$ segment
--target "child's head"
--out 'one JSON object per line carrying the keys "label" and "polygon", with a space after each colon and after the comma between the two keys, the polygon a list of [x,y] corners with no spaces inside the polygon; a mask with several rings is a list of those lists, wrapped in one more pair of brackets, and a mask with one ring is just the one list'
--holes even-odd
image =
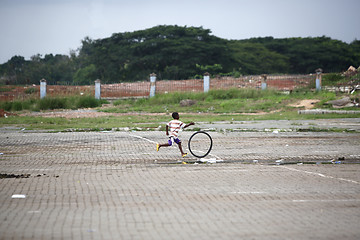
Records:
{"label": "child's head", "polygon": [[179,119],[179,114],[177,112],[173,112],[172,115],[173,119]]}

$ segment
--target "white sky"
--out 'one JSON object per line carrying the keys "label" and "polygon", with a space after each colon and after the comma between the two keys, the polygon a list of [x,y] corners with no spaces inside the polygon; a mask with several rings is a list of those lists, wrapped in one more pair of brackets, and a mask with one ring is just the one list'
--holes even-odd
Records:
{"label": "white sky", "polygon": [[354,0],[88,0],[0,0],[0,65],[16,55],[24,56],[27,61],[32,56],[38,54],[69,54],[70,50],[75,50],[81,47],[81,40],[88,36],[92,39],[109,37],[114,33],[142,30],[159,25],[171,25],[203,27],[211,30],[213,35],[227,39],[246,39],[254,37],[261,37],[272,36],[276,38],[299,37],[317,37],[323,35],[349,43],[356,39],[360,41],[360,0]]}

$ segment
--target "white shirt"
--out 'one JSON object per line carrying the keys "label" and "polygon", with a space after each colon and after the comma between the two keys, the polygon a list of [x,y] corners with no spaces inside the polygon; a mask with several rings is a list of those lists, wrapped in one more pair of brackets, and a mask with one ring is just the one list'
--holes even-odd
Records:
{"label": "white shirt", "polygon": [[185,124],[182,122],[176,119],[173,120],[172,120],[168,123],[167,124],[168,128],[169,126],[169,134],[170,138],[172,136],[176,138],[179,136],[179,132],[184,128]]}

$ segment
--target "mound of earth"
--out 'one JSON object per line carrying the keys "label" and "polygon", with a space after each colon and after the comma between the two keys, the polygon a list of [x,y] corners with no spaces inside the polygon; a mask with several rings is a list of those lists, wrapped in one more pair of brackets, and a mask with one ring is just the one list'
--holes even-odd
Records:
{"label": "mound of earth", "polygon": [[314,99],[305,99],[293,104],[289,104],[288,106],[299,108],[311,109],[314,108],[316,103],[320,102],[320,100]]}

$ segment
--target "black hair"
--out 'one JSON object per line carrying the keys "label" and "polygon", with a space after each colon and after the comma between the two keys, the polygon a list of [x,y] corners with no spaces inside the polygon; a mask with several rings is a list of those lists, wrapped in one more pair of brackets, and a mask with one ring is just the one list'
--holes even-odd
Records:
{"label": "black hair", "polygon": [[179,117],[179,116],[178,112],[174,112],[173,111],[172,116],[174,119],[178,119]]}

